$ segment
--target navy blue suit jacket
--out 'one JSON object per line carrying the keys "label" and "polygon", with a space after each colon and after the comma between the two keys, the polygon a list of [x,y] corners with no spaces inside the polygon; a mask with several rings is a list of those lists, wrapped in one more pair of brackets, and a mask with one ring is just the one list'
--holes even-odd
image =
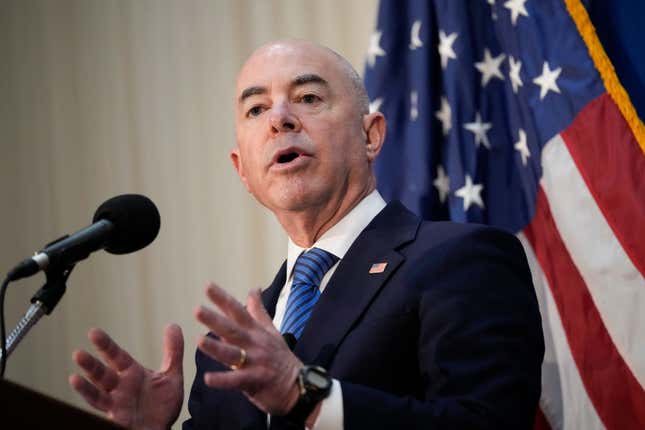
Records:
{"label": "navy blue suit jacket", "polygon": [[[541,366],[544,350],[540,316],[524,251],[514,236],[489,227],[445,222],[423,222],[399,203],[390,203],[357,238],[341,261],[315,308],[294,351],[305,364],[322,364],[342,385],[345,429],[531,429],[540,394]],[[184,423],[184,429],[266,429],[266,415],[257,409],[239,392],[213,390],[203,384],[203,372],[224,368],[198,350],[196,356],[197,373],[189,399],[190,419]],[[272,284],[262,293],[266,309],[273,315],[279,293],[285,282],[284,263]],[[382,262],[388,263],[383,273],[369,274],[370,266]],[[280,418],[272,416],[272,428],[285,425]]]}

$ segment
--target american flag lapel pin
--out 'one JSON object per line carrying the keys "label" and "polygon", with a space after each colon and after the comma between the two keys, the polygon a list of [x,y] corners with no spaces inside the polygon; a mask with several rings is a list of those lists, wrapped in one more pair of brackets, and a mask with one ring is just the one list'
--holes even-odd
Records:
{"label": "american flag lapel pin", "polygon": [[386,262],[382,262],[378,263],[373,263],[369,271],[370,274],[376,274],[384,272],[386,268],[388,263]]}

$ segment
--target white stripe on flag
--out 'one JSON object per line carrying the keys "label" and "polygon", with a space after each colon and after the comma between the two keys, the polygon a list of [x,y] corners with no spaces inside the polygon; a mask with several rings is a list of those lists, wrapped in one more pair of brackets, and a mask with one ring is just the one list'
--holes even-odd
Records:
{"label": "white stripe on flag", "polygon": [[556,305],[543,272],[538,263],[532,248],[522,232],[518,236],[526,252],[541,312],[545,344],[545,355],[542,370],[542,394],[539,405],[553,430],[574,430],[583,429],[587,430],[605,429],[594,408],[583,385],[579,371],[573,359]]}
{"label": "white stripe on flag", "polygon": [[642,387],[645,386],[645,342],[641,339],[645,329],[645,280],[627,256],[597,205],[580,174],[561,136],[557,135],[546,144],[542,152],[543,175],[540,182],[548,200],[553,218],[561,237],[582,277],[602,318],[603,322],[617,349]]}

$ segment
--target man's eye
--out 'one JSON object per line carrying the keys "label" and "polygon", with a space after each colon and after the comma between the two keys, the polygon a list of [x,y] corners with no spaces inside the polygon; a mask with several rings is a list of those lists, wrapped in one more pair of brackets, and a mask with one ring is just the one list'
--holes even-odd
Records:
{"label": "man's eye", "polygon": [[254,106],[247,111],[247,116],[249,117],[253,117],[257,116],[261,114],[263,110],[261,106]]}
{"label": "man's eye", "polygon": [[303,103],[310,104],[314,103],[319,100],[319,97],[313,94],[304,94],[306,95],[302,96],[301,100]]}

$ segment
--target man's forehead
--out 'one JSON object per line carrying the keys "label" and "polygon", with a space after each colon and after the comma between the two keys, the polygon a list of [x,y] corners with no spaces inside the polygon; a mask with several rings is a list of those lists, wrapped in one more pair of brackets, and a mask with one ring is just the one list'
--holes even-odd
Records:
{"label": "man's forehead", "polygon": [[243,70],[248,66],[258,63],[279,62],[288,59],[293,62],[299,62],[321,63],[335,60],[334,52],[328,48],[311,42],[303,41],[277,41],[260,47],[251,54],[246,61],[242,69]]}
{"label": "man's forehead", "polygon": [[304,76],[317,76],[328,83],[338,71],[338,66],[330,50],[321,46],[306,42],[278,42],[258,49],[251,55],[242,68],[238,76],[237,83],[238,95],[246,88],[253,86],[265,86],[277,79],[290,83]]}

